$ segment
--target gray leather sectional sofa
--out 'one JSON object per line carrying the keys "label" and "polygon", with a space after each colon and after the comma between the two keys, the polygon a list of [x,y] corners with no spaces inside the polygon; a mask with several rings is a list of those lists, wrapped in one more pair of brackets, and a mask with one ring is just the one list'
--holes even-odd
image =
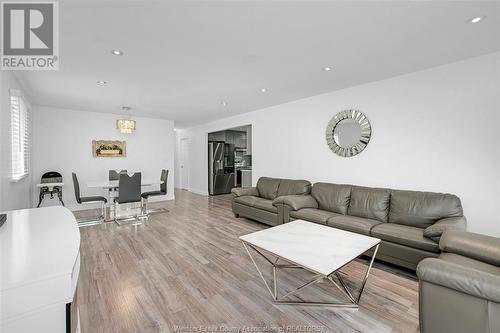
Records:
{"label": "gray leather sectional sofa", "polygon": [[438,258],[428,258],[421,261],[416,269],[419,281],[420,330],[424,333],[452,332],[457,333],[482,332],[500,332],[500,239],[493,237],[460,231],[447,231],[441,239],[439,244],[441,252]]}
{"label": "gray leather sectional sofa", "polygon": [[[300,219],[322,224],[349,231],[376,237],[382,241],[376,258],[414,270],[421,260],[428,257],[438,257],[440,253],[439,240],[445,230],[465,230],[466,223],[460,200],[456,195],[436,193],[395,190],[326,183],[316,183],[311,187],[309,182],[268,178],[260,178],[256,188],[233,189],[233,213],[272,225],[285,223],[295,219]],[[288,185],[280,191],[282,182]]]}

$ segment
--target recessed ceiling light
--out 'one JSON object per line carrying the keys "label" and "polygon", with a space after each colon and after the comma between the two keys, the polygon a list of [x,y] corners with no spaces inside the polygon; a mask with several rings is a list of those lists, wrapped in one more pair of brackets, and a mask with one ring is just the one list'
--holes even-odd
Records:
{"label": "recessed ceiling light", "polygon": [[485,16],[477,16],[479,17],[475,17],[469,20],[470,23],[478,23],[485,18],[483,17]]}
{"label": "recessed ceiling light", "polygon": [[223,101],[221,102],[222,106],[227,106],[227,102],[225,101]]}
{"label": "recessed ceiling light", "polygon": [[327,66],[322,69],[325,71],[331,71],[332,69],[332,67]]}
{"label": "recessed ceiling light", "polygon": [[267,89],[266,88],[262,88],[259,90],[263,93],[267,92]]}
{"label": "recessed ceiling light", "polygon": [[102,80],[96,82],[99,83],[97,84],[103,85],[107,84],[107,82]]}
{"label": "recessed ceiling light", "polygon": [[110,52],[114,55],[119,56],[123,55],[123,51],[117,50],[113,50]]}

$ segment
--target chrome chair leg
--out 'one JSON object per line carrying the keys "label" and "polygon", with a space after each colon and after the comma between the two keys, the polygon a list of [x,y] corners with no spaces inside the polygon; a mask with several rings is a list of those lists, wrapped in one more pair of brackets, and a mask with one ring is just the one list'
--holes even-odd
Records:
{"label": "chrome chair leg", "polygon": [[[141,206],[139,209],[141,210],[141,214],[136,214],[135,216],[131,216],[118,219],[117,216],[117,205],[118,205],[115,201],[114,206],[114,221],[119,225],[139,225],[144,223],[140,220],[148,217],[143,215],[142,214],[142,200],[141,202]],[[123,222],[128,222],[131,221],[136,221],[132,223],[125,223]]]}
{"label": "chrome chair leg", "polygon": [[141,199],[140,216],[138,218],[142,219],[146,219],[146,221],[148,217],[147,208],[147,199],[143,198]]}
{"label": "chrome chair leg", "polygon": [[144,201],[144,212],[143,214],[147,216],[157,214],[169,212],[169,210],[165,208],[152,209],[148,209],[148,202],[149,200],[145,198]]}
{"label": "chrome chair leg", "polygon": [[[102,201],[100,201],[101,207],[101,212],[100,216],[93,217],[89,218],[80,218],[76,219],[78,226],[81,227],[94,225],[101,224],[104,222],[105,218],[105,203]],[[87,202],[90,203],[97,203],[95,202]]]}

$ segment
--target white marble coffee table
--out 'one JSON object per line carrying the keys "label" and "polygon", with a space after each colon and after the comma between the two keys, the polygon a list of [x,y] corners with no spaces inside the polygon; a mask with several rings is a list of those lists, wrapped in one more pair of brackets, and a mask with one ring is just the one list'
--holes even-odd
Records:
{"label": "white marble coffee table", "polygon": [[[357,308],[381,240],[379,239],[301,220],[297,220],[285,224],[249,234],[240,237],[247,252],[271,295],[276,303],[286,304],[323,305],[352,308]],[[340,303],[284,300],[289,296],[304,288],[323,280],[329,281],[349,298],[350,303]],[[374,247],[373,255],[364,277],[357,297],[355,297],[347,287],[339,273],[341,268]],[[285,295],[278,297],[277,274],[277,269],[286,269],[289,268],[302,268],[315,274],[311,280]],[[250,252],[249,247],[271,264],[273,268],[273,284],[272,289],[268,284]],[[286,263],[279,264],[280,259]],[[340,286],[334,278],[335,276],[340,284]]]}

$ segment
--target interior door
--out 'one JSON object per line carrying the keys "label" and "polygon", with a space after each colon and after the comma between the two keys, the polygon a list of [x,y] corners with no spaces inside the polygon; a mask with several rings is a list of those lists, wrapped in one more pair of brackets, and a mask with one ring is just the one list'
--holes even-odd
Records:
{"label": "interior door", "polygon": [[189,139],[185,138],[181,139],[180,150],[180,185],[181,189],[189,189],[189,166],[188,161]]}

